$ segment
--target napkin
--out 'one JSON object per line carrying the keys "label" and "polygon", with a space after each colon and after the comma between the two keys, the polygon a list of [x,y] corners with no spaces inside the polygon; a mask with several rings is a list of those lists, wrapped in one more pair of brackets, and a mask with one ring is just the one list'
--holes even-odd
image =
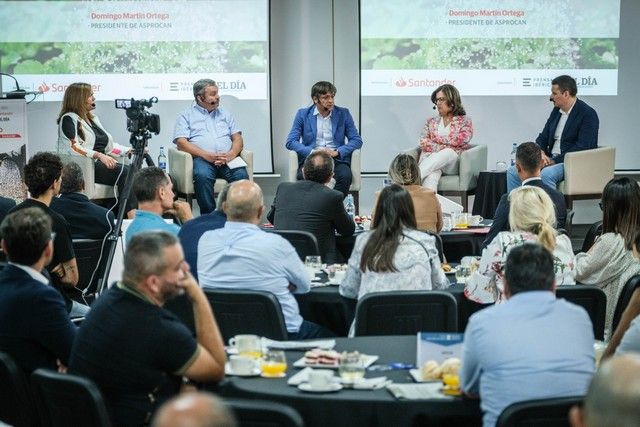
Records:
{"label": "napkin", "polygon": [[397,399],[415,400],[425,400],[430,399],[449,400],[454,399],[441,393],[442,384],[440,383],[401,384],[394,383],[386,387]]}
{"label": "napkin", "polygon": [[369,378],[363,378],[358,380],[354,382],[352,388],[359,390],[375,390],[380,389],[392,383],[385,375],[381,377]]}
{"label": "napkin", "polygon": [[291,386],[297,386],[303,383],[308,382],[308,376],[309,374],[312,370],[312,368],[306,367],[294,375],[290,377],[287,381],[287,384]]}
{"label": "napkin", "polygon": [[336,343],[335,339],[318,340],[310,341],[278,341],[262,337],[262,346],[273,349],[290,350],[305,350],[317,348],[320,348],[324,350],[330,350],[334,348]]}

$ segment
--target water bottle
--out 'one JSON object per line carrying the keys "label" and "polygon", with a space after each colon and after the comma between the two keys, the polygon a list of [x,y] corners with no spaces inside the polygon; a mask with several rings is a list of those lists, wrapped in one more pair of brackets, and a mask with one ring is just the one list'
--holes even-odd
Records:
{"label": "water bottle", "polygon": [[345,203],[344,202],[346,212],[351,218],[353,221],[355,214],[355,205],[353,197],[354,196],[350,194],[346,196]]}
{"label": "water bottle", "polygon": [[516,153],[518,145],[515,143],[513,143],[512,148],[512,150],[510,156],[510,162],[511,166],[515,166],[516,158]]}
{"label": "water bottle", "polygon": [[160,147],[160,153],[158,157],[158,167],[164,171],[166,172],[167,170],[167,158],[165,154],[164,147]]}

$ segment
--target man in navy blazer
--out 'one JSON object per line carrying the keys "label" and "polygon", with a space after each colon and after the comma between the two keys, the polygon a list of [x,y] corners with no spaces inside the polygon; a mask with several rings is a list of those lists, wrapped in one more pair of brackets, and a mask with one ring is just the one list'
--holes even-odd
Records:
{"label": "man in navy blazer", "polygon": [[298,110],[286,141],[286,148],[297,152],[299,165],[297,176],[298,180],[303,179],[301,170],[305,159],[313,151],[322,150],[327,152],[334,160],[334,167],[335,189],[347,196],[352,179],[352,175],[350,165],[352,152],[362,146],[362,141],[349,110],[335,105],[334,100],[337,90],[331,82],[319,81],[312,86],[311,97],[314,105]]}
{"label": "man in navy blazer", "polygon": [[10,262],[0,273],[0,351],[8,353],[25,372],[29,373],[39,368],[55,369],[61,365],[67,366],[76,330],[75,326],[71,323],[62,295],[50,285],[48,278],[41,273],[53,258],[52,220],[42,208],[30,207],[10,214],[0,224],[0,233],[2,237],[2,248]]}
{"label": "man in navy blazer", "polygon": [[[536,186],[542,188],[550,197],[554,205],[556,216],[556,228],[564,228],[567,214],[566,206],[563,194],[557,190],[543,183],[541,178],[542,158],[544,154],[539,146],[533,142],[526,142],[519,145],[516,152],[516,169],[523,186],[528,185]],[[497,207],[492,225],[483,243],[483,248],[487,246],[499,232],[510,230],[509,219],[510,206],[508,198],[508,192],[502,195]]]}
{"label": "man in navy blazer", "polygon": [[[563,161],[566,153],[597,148],[599,123],[598,116],[594,109],[581,100],[577,98],[577,88],[575,80],[571,76],[563,75],[553,78],[551,95],[549,99],[555,105],[542,131],[535,141],[543,151],[543,169],[541,173],[541,177],[544,184],[550,187],[556,188],[558,183],[564,179],[564,170]],[[507,170],[507,188],[509,192],[520,185],[520,180],[513,166]]]}

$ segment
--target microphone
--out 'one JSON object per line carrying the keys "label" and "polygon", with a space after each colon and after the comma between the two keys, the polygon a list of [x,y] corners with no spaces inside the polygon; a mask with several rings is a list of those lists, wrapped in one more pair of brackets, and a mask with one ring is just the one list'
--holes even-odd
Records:
{"label": "microphone", "polygon": [[96,106],[95,102],[91,104],[91,107],[93,108],[97,107]]}
{"label": "microphone", "polygon": [[553,102],[553,97],[550,97],[549,100],[551,102]]}
{"label": "microphone", "polygon": [[432,107],[434,111],[435,109],[436,111],[436,106],[435,105]]}

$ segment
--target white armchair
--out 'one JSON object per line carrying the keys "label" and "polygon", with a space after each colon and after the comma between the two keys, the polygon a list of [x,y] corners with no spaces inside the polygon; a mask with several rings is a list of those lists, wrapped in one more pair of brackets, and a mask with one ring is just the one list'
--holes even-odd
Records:
{"label": "white armchair", "polygon": [[[359,213],[359,192],[361,188],[361,149],[357,149],[352,152],[351,159],[352,182],[349,191],[353,196],[356,209],[356,213]],[[289,159],[288,182],[295,182],[297,179],[297,171],[299,166],[297,153],[293,151],[288,151]]]}
{"label": "white armchair", "polygon": [[572,210],[574,200],[587,200],[600,198],[605,185],[614,177],[615,165],[615,147],[599,147],[595,149],[567,153],[564,158],[564,180],[558,184],[558,190],[565,195],[567,209]]}
{"label": "white armchair", "polygon": [[[95,178],[94,159],[85,156],[66,154],[56,153],[64,164],[75,162],[79,165],[82,170],[84,178],[85,186],[84,194],[91,200],[97,200],[112,199],[116,197],[117,187],[104,184],[95,183]],[[124,158],[117,158],[118,161],[126,164],[128,159]]]}
{"label": "white armchair", "polygon": [[[176,185],[174,189],[175,193],[180,197],[184,198],[191,205],[195,193],[193,181],[193,157],[188,153],[178,150],[174,147],[170,147],[168,151],[169,162],[168,171],[170,175],[174,178]],[[253,151],[244,150],[240,153],[240,157],[247,163],[247,170],[250,180],[253,180]],[[217,178],[214,187],[214,194],[219,193],[227,183],[225,179]]]}

